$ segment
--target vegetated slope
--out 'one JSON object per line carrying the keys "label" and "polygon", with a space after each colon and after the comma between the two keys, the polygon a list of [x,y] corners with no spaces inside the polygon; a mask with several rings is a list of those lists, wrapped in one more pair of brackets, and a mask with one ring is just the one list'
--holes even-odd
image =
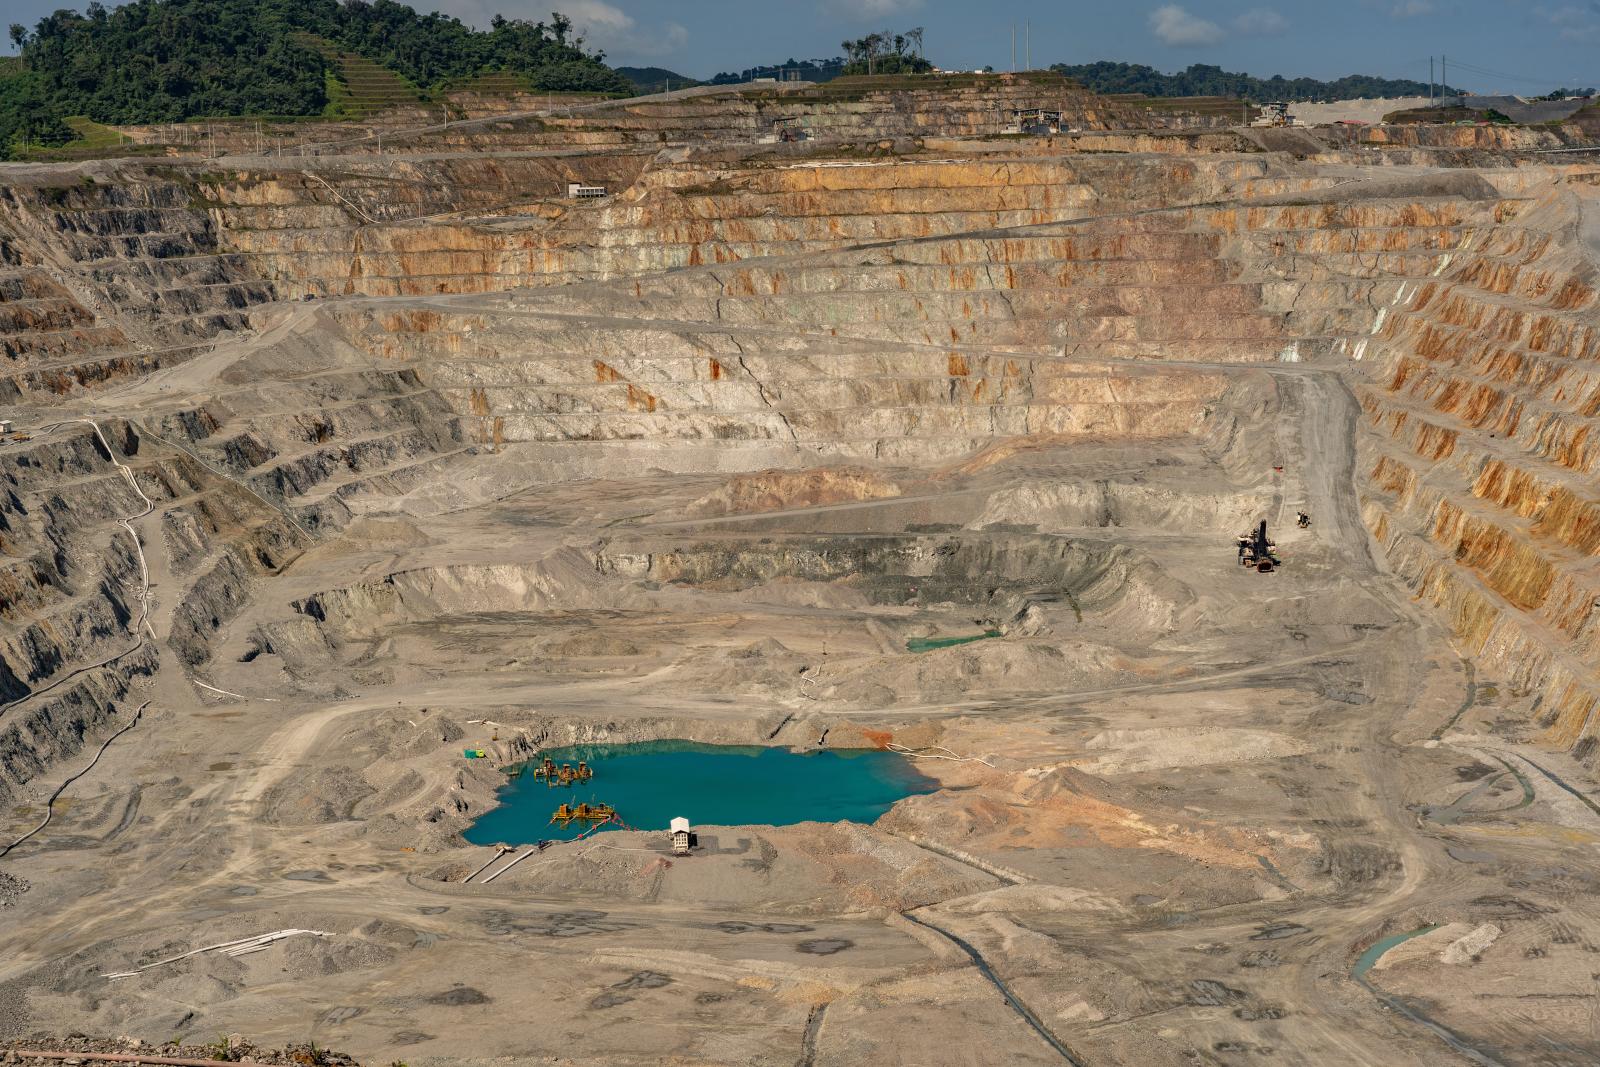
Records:
{"label": "vegetated slope", "polygon": [[339,50],[327,42],[309,35],[303,35],[302,42],[322,53],[332,65],[326,84],[329,101],[325,111],[330,116],[360,120],[396,107],[414,106],[426,99],[426,95],[415,85],[394,72],[357,53]]}
{"label": "vegetated slope", "polygon": [[59,120],[71,114],[116,124],[182,121],[191,117],[266,114],[310,116],[323,113],[330,101],[329,75],[347,88],[351,70],[382,70],[423,89],[493,71],[520,74],[537,90],[628,93],[632,85],[569,35],[571,23],[560,15],[535,23],[496,17],[489,31],[478,31],[449,16],[419,13],[393,0],[343,4],[333,0],[139,0],[111,10],[92,2],[84,15],[62,9],[41,20],[30,32],[18,27],[23,63],[0,74],[0,154],[10,153],[19,137],[48,144],[65,143],[71,133]]}
{"label": "vegetated slope", "polygon": [[637,91],[641,93],[661,91],[665,88],[677,89],[697,86],[705,83],[665,68],[659,67],[624,67],[616,67],[616,72],[629,80]]}
{"label": "vegetated slope", "polygon": [[[1050,68],[1080,82],[1087,88],[1101,94],[1137,93],[1154,97],[1219,96],[1245,99],[1294,101],[1379,98],[1428,95],[1429,85],[1409,79],[1390,79],[1367,75],[1349,75],[1329,82],[1306,77],[1288,78],[1277,75],[1263,79],[1244,73],[1228,72],[1214,65],[1194,64],[1179,73],[1165,74],[1147,65],[1105,61],[1086,64],[1055,64]],[[1447,88],[1444,93],[1458,92]]]}

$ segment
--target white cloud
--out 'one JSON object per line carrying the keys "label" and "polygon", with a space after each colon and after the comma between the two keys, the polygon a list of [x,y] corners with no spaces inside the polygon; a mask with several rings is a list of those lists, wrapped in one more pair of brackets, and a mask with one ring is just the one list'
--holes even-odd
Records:
{"label": "white cloud", "polygon": [[1224,36],[1223,30],[1215,23],[1195,16],[1176,4],[1167,4],[1153,11],[1148,19],[1150,28],[1159,41],[1167,45],[1181,47],[1210,45],[1220,42]]}
{"label": "white cloud", "polygon": [[590,32],[625,32],[634,28],[635,22],[631,16],[603,0],[565,0],[562,13],[571,19],[575,26]]}
{"label": "white cloud", "polygon": [[1242,13],[1233,20],[1232,25],[1237,34],[1252,36],[1277,36],[1287,31],[1289,23],[1281,14],[1274,10],[1266,8],[1253,8]]}
{"label": "white cloud", "polygon": [[865,21],[906,15],[923,7],[923,0],[822,0],[821,7],[825,13],[833,16]]}
{"label": "white cloud", "polygon": [[604,0],[562,0],[559,10],[571,19],[575,30],[583,36],[588,47],[603,49],[611,59],[664,56],[677,51],[688,41],[688,31],[681,25],[670,22],[654,27],[640,26],[632,16]]}
{"label": "white cloud", "polygon": [[1585,44],[1600,43],[1600,4],[1592,4],[1586,7],[1569,4],[1554,9],[1538,8],[1537,13],[1558,30],[1560,37],[1565,40]]}

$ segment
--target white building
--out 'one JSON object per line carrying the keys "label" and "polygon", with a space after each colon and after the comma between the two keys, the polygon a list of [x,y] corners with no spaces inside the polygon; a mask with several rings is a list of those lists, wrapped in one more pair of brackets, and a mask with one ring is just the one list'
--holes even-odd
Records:
{"label": "white building", "polygon": [[689,855],[691,847],[697,843],[696,836],[691,829],[691,825],[688,819],[683,817],[676,817],[670,820],[670,835],[673,855],[684,856]]}

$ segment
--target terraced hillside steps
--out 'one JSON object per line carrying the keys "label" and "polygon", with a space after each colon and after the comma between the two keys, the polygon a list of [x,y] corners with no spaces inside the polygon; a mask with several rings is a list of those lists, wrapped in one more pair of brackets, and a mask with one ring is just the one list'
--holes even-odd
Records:
{"label": "terraced hillside steps", "polygon": [[[467,215],[374,230],[353,214],[396,220],[412,192],[392,181],[344,177],[340,191],[355,209],[304,178],[254,173],[207,188],[207,196],[221,211],[234,248],[251,255],[282,292],[386,296],[478,291],[640,275],[674,268],[823,251],[859,244],[1042,225],[1068,220],[1223,200],[1317,193],[1331,183],[1323,178],[1285,175],[1261,157],[1223,157],[1194,162],[1145,157],[1130,160],[1093,156],[1040,159],[898,160],[863,166],[833,166],[828,159],[742,168],[715,155],[681,164],[654,162],[625,194],[594,205],[524,201],[500,219]],[[1344,248],[1279,240],[1276,252],[1381,253],[1395,231],[1380,219],[1369,234],[1354,236]],[[1271,215],[1244,212],[1204,224],[1243,239],[1280,221]],[[1343,229],[1361,224],[1351,215],[1343,223],[1319,206],[1285,214],[1284,227]],[[504,179],[491,172],[439,174],[442,189],[499,185],[520,175],[506,162]],[[605,158],[571,159],[568,174],[608,182]],[[529,190],[555,194],[562,175],[546,173]],[[430,168],[408,164],[399,174],[426,183]]]}
{"label": "terraced hillside steps", "polygon": [[[456,413],[456,438],[475,443],[628,441],[653,454],[664,441],[717,441],[724,457],[748,447],[752,462],[770,462],[772,446],[855,460],[956,456],[996,436],[1043,434],[1155,436],[1198,433],[1229,379],[1215,370],[1183,369],[1189,364],[1271,364],[1332,358],[1369,337],[1373,306],[1398,292],[1396,274],[1424,280],[1476,221],[1495,210],[1442,202],[1379,200],[1334,211],[1296,207],[1178,209],[1068,226],[1031,227],[993,236],[905,241],[864,249],[684,270],[622,284],[596,282],[486,300],[434,300],[404,311],[357,303],[339,314],[349,337],[378,357],[416,368]],[[1139,370],[1108,372],[1105,361],[1134,361]]]}
{"label": "terraced hillside steps", "polygon": [[50,395],[147,372],[155,363],[151,350],[160,346],[175,361],[199,348],[186,346],[247,325],[246,309],[271,298],[273,290],[243,258],[220,249],[216,221],[194,202],[192,188],[184,181],[137,166],[110,179],[103,167],[88,164],[0,186],[0,360],[0,387],[12,394]]}
{"label": "terraced hillside steps", "polygon": [[[199,169],[128,164],[17,182],[0,195],[0,330],[11,398],[49,405],[206,358],[195,395],[179,390],[138,422],[189,481],[169,530],[200,588],[232,608],[185,614],[173,626],[185,662],[203,662],[250,575],[279,565],[282,543],[257,556],[242,546],[295,527],[321,537],[397,500],[423,514],[547,479],[590,476],[620,461],[697,475],[802,468],[819,463],[952,464],[1005,440],[1185,442],[1241,476],[1246,503],[1270,464],[1230,443],[1259,384],[1247,368],[1294,365],[1374,377],[1362,397],[1371,425],[1393,440],[1362,456],[1366,517],[1404,575],[1452,617],[1467,646],[1517,672],[1563,744],[1585,744],[1595,640],[1585,605],[1600,593],[1588,576],[1592,395],[1591,282],[1561,234],[1582,188],[1555,191],[1531,172],[1486,172],[1459,180],[1288,163],[1267,153],[1130,157],[985,151],[958,158],[843,159],[822,149],[783,157],[705,146],[694,150],[346,159]],[[235,363],[212,339],[241,336],[252,321],[286,330]],[[614,193],[600,204],[571,204],[555,195],[574,179],[603,181]],[[33,578],[18,597],[45,597]]]}
{"label": "terraced hillside steps", "polygon": [[1596,748],[1596,710],[1600,705],[1600,582],[1592,562],[1600,546],[1600,500],[1592,480],[1600,457],[1592,439],[1592,421],[1600,411],[1600,331],[1593,269],[1567,241],[1596,205],[1592,188],[1575,186],[1552,191],[1528,208],[1503,207],[1493,227],[1478,231],[1390,311],[1372,344],[1373,378],[1362,394],[1372,432],[1364,449],[1364,510],[1369,526],[1418,596],[1445,612],[1463,649],[1532,700],[1551,740],[1589,758]]}

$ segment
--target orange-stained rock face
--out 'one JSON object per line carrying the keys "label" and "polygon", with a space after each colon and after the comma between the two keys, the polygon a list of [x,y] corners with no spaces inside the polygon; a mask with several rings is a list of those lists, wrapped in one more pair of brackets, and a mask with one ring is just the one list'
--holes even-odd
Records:
{"label": "orange-stained rock face", "polygon": [[1590,432],[1600,404],[1593,270],[1574,243],[1579,215],[1595,209],[1591,192],[1548,195],[1516,210],[1496,210],[1494,228],[1475,232],[1435,268],[1434,277],[1389,310],[1374,351],[1377,369],[1362,403],[1374,432],[1367,440],[1366,522],[1420,598],[1444,610],[1462,647],[1539,699],[1550,738],[1586,755],[1594,748],[1590,718],[1600,689],[1600,633],[1595,618],[1600,589],[1590,561],[1600,550],[1600,497],[1591,478],[1598,459]]}

